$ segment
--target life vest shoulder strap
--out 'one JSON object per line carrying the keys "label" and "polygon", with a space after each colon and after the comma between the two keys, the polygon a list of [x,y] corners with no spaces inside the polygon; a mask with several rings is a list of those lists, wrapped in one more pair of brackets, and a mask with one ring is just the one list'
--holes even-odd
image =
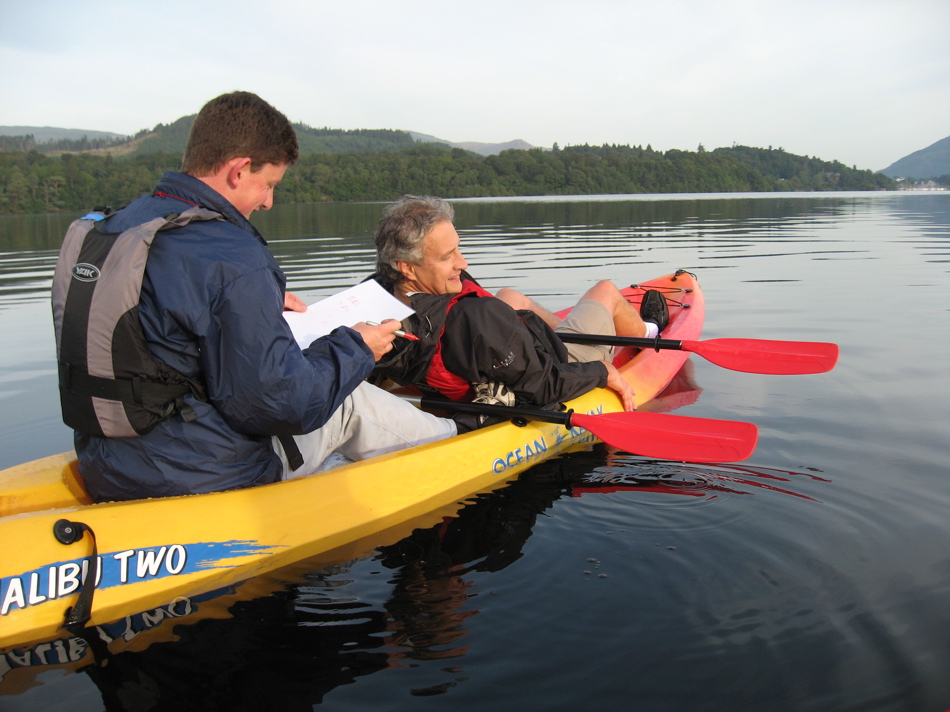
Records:
{"label": "life vest shoulder strap", "polygon": [[445,366],[443,352],[443,340],[448,314],[458,303],[462,298],[481,297],[492,297],[493,295],[471,280],[463,280],[463,288],[446,303],[444,320],[436,344],[435,352],[429,369],[425,376],[425,380],[427,384],[452,400],[468,400],[473,395],[472,384],[465,379],[453,373]]}

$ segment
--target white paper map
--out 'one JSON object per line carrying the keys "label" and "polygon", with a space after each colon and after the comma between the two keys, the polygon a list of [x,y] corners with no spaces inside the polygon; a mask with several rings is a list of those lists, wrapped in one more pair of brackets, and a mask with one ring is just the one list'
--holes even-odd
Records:
{"label": "white paper map", "polygon": [[381,322],[387,319],[401,320],[413,313],[412,309],[401,302],[383,288],[374,280],[367,280],[353,287],[309,305],[306,312],[285,311],[283,314],[289,325],[299,346],[303,349],[309,347],[313,340],[330,333],[334,329],[340,326],[351,326],[359,322],[371,321]]}

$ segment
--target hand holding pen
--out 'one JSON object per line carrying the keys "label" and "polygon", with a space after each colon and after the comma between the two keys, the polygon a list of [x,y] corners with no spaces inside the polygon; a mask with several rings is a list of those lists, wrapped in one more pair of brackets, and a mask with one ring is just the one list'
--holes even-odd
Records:
{"label": "hand holding pen", "polygon": [[[419,337],[413,334],[404,331],[400,329],[396,329],[393,333],[398,336],[412,341],[420,341]],[[376,322],[370,321],[366,321],[365,323],[370,326],[380,326],[380,324]]]}
{"label": "hand holding pen", "polygon": [[383,324],[372,324],[365,321],[358,322],[349,327],[360,334],[364,343],[371,351],[375,361],[379,361],[383,356],[394,348],[394,343],[397,338],[394,333],[396,327],[401,325],[395,320],[389,320]]}

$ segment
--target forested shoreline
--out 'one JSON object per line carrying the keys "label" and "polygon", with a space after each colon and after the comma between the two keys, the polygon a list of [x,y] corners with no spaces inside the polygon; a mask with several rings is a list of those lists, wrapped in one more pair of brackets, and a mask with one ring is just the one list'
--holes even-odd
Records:
{"label": "forested shoreline", "polygon": [[[793,191],[856,191],[896,189],[896,183],[882,174],[773,149],[736,146],[696,152],[610,145],[503,151],[486,157],[459,148],[427,143],[394,150],[348,153],[306,152],[288,173],[275,194],[277,202],[357,201],[392,200],[405,193],[430,194],[450,198],[498,196]],[[150,191],[164,170],[178,170],[181,153],[164,151],[119,157],[86,153],[43,154],[35,150],[0,151],[0,214],[77,211],[105,205],[119,207]]]}

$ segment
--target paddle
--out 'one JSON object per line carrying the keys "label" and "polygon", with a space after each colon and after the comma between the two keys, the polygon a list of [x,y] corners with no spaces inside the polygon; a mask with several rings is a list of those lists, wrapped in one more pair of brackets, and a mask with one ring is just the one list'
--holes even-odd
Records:
{"label": "paddle", "polygon": [[453,412],[480,414],[553,423],[587,430],[604,442],[632,454],[659,459],[696,462],[729,462],[747,459],[754,450],[757,439],[757,427],[751,423],[642,412],[621,412],[593,415],[577,414],[573,410],[561,411],[443,400],[424,397],[420,399],[409,397],[425,407]]}
{"label": "paddle", "polygon": [[838,357],[838,345],[831,343],[763,340],[757,339],[723,338],[703,341],[676,340],[589,334],[562,333],[557,334],[562,341],[570,343],[641,347],[647,348],[681,350],[695,353],[720,366],[741,372],[780,375],[824,373],[833,369]]}

